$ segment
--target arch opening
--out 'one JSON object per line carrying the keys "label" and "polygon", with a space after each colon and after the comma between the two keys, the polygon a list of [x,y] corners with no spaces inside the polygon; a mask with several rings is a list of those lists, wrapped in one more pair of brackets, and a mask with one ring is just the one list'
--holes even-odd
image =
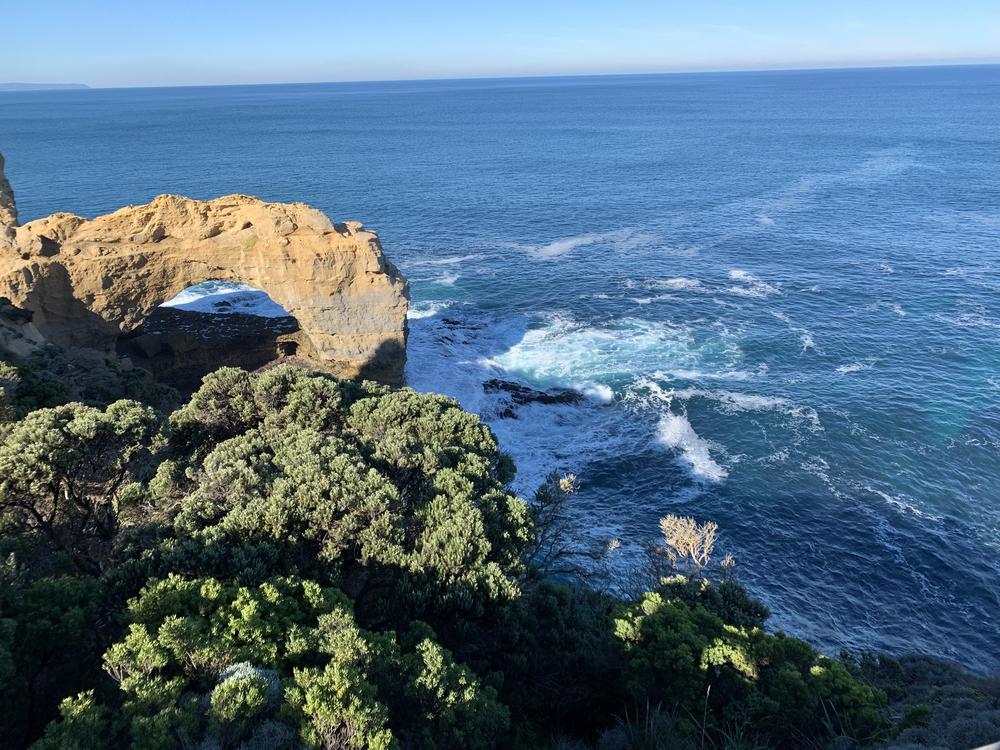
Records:
{"label": "arch opening", "polygon": [[253,371],[279,360],[293,358],[299,352],[301,331],[298,321],[264,291],[241,283],[223,280],[209,280],[188,287],[153,310],[139,327],[118,339],[116,347],[119,356],[128,358],[131,364],[147,370],[158,380],[172,386],[186,396],[197,389],[205,375],[223,366],[235,366]]}

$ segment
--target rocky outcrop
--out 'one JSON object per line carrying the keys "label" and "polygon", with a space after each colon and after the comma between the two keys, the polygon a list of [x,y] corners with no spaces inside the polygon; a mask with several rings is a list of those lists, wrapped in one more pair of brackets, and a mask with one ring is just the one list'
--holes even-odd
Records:
{"label": "rocky outcrop", "polygon": [[91,220],[63,212],[18,226],[12,191],[0,172],[0,295],[32,315],[32,326],[47,342],[66,347],[88,347],[112,354],[120,338],[136,330],[159,305],[189,286],[208,280],[235,280],[266,291],[297,320],[299,331],[281,337],[275,356],[294,356],[305,364],[345,377],[368,377],[394,383],[401,382],[405,355],[408,285],[400,273],[384,256],[377,235],[355,222],[333,223],[321,212],[306,205],[267,203],[251,196],[233,195],[205,201],[164,194],[145,205],[128,207]]}
{"label": "rocky outcrop", "polygon": [[44,339],[32,323],[32,314],[13,305],[8,299],[0,297],[0,352],[5,352],[19,359],[26,359],[36,355],[43,350],[45,343]]}
{"label": "rocky outcrop", "polygon": [[4,168],[5,164],[3,155],[0,153],[0,238],[12,239],[14,235],[14,229],[18,223],[15,199],[13,191],[5,175]]}

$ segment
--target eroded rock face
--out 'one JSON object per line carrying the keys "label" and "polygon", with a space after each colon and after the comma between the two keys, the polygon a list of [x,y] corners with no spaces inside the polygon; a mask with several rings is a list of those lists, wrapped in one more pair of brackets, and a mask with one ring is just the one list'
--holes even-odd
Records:
{"label": "eroded rock face", "polygon": [[4,157],[0,153],[0,237],[13,238],[14,230],[18,222],[14,193],[4,173]]}
{"label": "eroded rock face", "polygon": [[0,296],[33,313],[32,324],[47,341],[65,347],[89,347],[112,354],[119,338],[137,329],[155,308],[189,286],[208,280],[234,280],[264,290],[296,319],[301,330],[283,337],[281,352],[292,352],[305,363],[343,377],[368,377],[392,383],[401,383],[405,355],[408,284],[399,272],[384,256],[377,235],[355,222],[333,224],[323,213],[306,205],[266,203],[251,196],[231,195],[204,202],[165,194],[142,206],[130,206],[91,220],[63,212],[19,226],[12,193],[3,175],[0,157]]}

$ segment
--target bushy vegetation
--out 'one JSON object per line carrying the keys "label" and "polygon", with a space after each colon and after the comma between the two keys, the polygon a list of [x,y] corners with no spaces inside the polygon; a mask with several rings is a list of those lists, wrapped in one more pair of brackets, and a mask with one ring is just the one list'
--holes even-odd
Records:
{"label": "bushy vegetation", "polygon": [[637,597],[617,597],[572,582],[563,563],[575,550],[561,541],[557,500],[576,487],[572,478],[548,481],[532,504],[510,493],[514,468],[487,427],[447,398],[337,380],[287,366],[255,374],[225,368],[209,376],[188,402],[168,416],[157,410],[163,403],[105,399],[68,403],[24,370],[0,369],[0,554],[0,735],[13,747],[59,748],[342,749],[637,748],[839,748],[921,738],[912,729],[932,724],[923,705],[907,703],[887,661],[826,659],[802,641],[765,630],[768,611],[711,560],[717,529],[685,518],[664,519],[662,544],[650,549],[651,586]]}

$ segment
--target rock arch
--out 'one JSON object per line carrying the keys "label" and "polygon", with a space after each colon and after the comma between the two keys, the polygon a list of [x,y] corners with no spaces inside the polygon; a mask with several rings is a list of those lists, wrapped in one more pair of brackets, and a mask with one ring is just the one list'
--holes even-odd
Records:
{"label": "rock arch", "polygon": [[0,210],[0,244],[0,295],[33,315],[32,323],[43,338],[56,345],[93,348],[111,353],[120,337],[136,329],[154,309],[188,287],[209,280],[236,281],[265,291],[299,322],[294,344],[295,356],[318,368],[343,377],[368,377],[392,383],[401,383],[405,356],[408,285],[400,272],[385,258],[377,235],[356,222],[332,223],[322,212],[303,204],[267,203],[251,196],[233,195],[205,201],[164,194],[141,206],[129,206],[91,220],[63,212],[18,226],[13,194],[3,177],[0,157]]}

